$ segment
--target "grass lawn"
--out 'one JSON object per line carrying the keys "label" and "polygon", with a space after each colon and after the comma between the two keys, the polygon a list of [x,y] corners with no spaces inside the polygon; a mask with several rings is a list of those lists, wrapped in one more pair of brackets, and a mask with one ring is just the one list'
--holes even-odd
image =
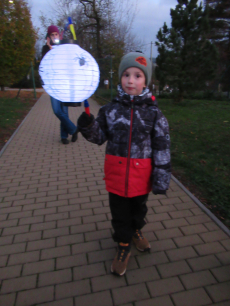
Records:
{"label": "grass lawn", "polygon": [[[176,178],[181,181],[184,185],[224,223],[230,227],[230,103],[221,101],[190,100],[186,100],[179,104],[177,104],[168,99],[158,99],[159,107],[167,118],[170,126],[172,166],[172,171]],[[105,101],[95,96],[95,99],[101,104],[105,104]],[[97,94],[101,94],[105,99],[109,98],[101,92]]]}
{"label": "grass lawn", "polygon": [[185,183],[187,188],[193,193],[217,215],[226,225],[230,225],[230,103],[221,101],[200,101],[196,100],[188,101],[178,104],[166,99],[158,100],[159,107],[168,119],[170,127],[172,164],[173,172],[178,179]]}
{"label": "grass lawn", "polygon": [[37,97],[35,100],[33,92],[21,91],[18,99],[16,99],[17,91],[12,91],[0,91],[0,151],[4,145],[9,139],[26,115],[38,99],[42,94],[42,92],[36,92]]}

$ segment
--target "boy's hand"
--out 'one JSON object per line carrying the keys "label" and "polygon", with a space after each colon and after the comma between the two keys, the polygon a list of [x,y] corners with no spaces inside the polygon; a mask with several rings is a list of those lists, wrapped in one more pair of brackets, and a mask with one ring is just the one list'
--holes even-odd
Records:
{"label": "boy's hand", "polygon": [[90,126],[94,120],[94,117],[91,113],[90,116],[84,112],[83,112],[78,119],[77,124],[80,128],[84,128]]}
{"label": "boy's hand", "polygon": [[154,195],[161,194],[166,195],[166,190],[160,190],[156,188],[152,188],[154,189],[152,191]]}

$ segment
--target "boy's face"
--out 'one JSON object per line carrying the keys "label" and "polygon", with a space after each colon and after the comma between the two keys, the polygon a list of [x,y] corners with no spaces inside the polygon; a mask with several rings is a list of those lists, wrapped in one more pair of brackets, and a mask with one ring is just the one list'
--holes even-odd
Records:
{"label": "boy's face", "polygon": [[52,32],[50,35],[50,37],[53,43],[55,43],[55,40],[59,40],[59,33],[57,32]]}
{"label": "boy's face", "polygon": [[144,87],[146,87],[145,82],[145,76],[143,72],[143,71],[138,68],[134,67],[130,67],[123,72],[121,79],[121,84],[122,88],[127,94],[132,95],[140,95],[142,92]]}

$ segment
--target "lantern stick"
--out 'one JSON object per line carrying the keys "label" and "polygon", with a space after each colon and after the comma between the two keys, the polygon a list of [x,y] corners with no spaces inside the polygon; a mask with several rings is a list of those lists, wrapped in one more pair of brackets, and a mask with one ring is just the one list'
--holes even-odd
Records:
{"label": "lantern stick", "polygon": [[84,101],[85,113],[89,116],[90,116],[90,112],[88,100],[87,99],[85,100]]}
{"label": "lantern stick", "polygon": [[71,17],[68,17],[69,24],[70,30],[73,36],[74,40],[78,40],[77,39],[74,28]]}
{"label": "lantern stick", "polygon": [[[72,33],[75,40],[77,40],[77,39],[74,28],[71,17],[68,17],[69,27]],[[90,113],[89,104],[87,100],[84,100],[84,105],[85,111],[88,116],[90,116]]]}

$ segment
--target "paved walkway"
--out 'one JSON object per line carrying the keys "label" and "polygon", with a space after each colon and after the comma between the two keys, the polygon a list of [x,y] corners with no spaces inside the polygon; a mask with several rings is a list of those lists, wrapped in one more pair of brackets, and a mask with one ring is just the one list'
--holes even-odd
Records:
{"label": "paved walkway", "polygon": [[[145,234],[151,243],[152,249],[150,254],[142,254],[132,247],[132,254],[126,275],[122,277],[117,277],[110,274],[110,266],[115,253],[115,245],[111,238],[111,227],[107,193],[104,186],[103,175],[104,145],[100,147],[87,142],[80,134],[78,141],[65,146],[60,143],[59,134],[59,122],[52,112],[48,95],[44,93],[3,152],[0,161],[0,306],[111,306],[115,305],[130,306],[192,306],[211,305],[230,306],[230,237],[207,214],[203,212],[176,182],[172,180],[167,196],[155,196],[151,194],[148,203],[149,210],[147,215],[148,223],[144,230]],[[70,108],[72,121],[75,121],[84,108]],[[90,99],[91,112],[96,114],[99,106]]]}

